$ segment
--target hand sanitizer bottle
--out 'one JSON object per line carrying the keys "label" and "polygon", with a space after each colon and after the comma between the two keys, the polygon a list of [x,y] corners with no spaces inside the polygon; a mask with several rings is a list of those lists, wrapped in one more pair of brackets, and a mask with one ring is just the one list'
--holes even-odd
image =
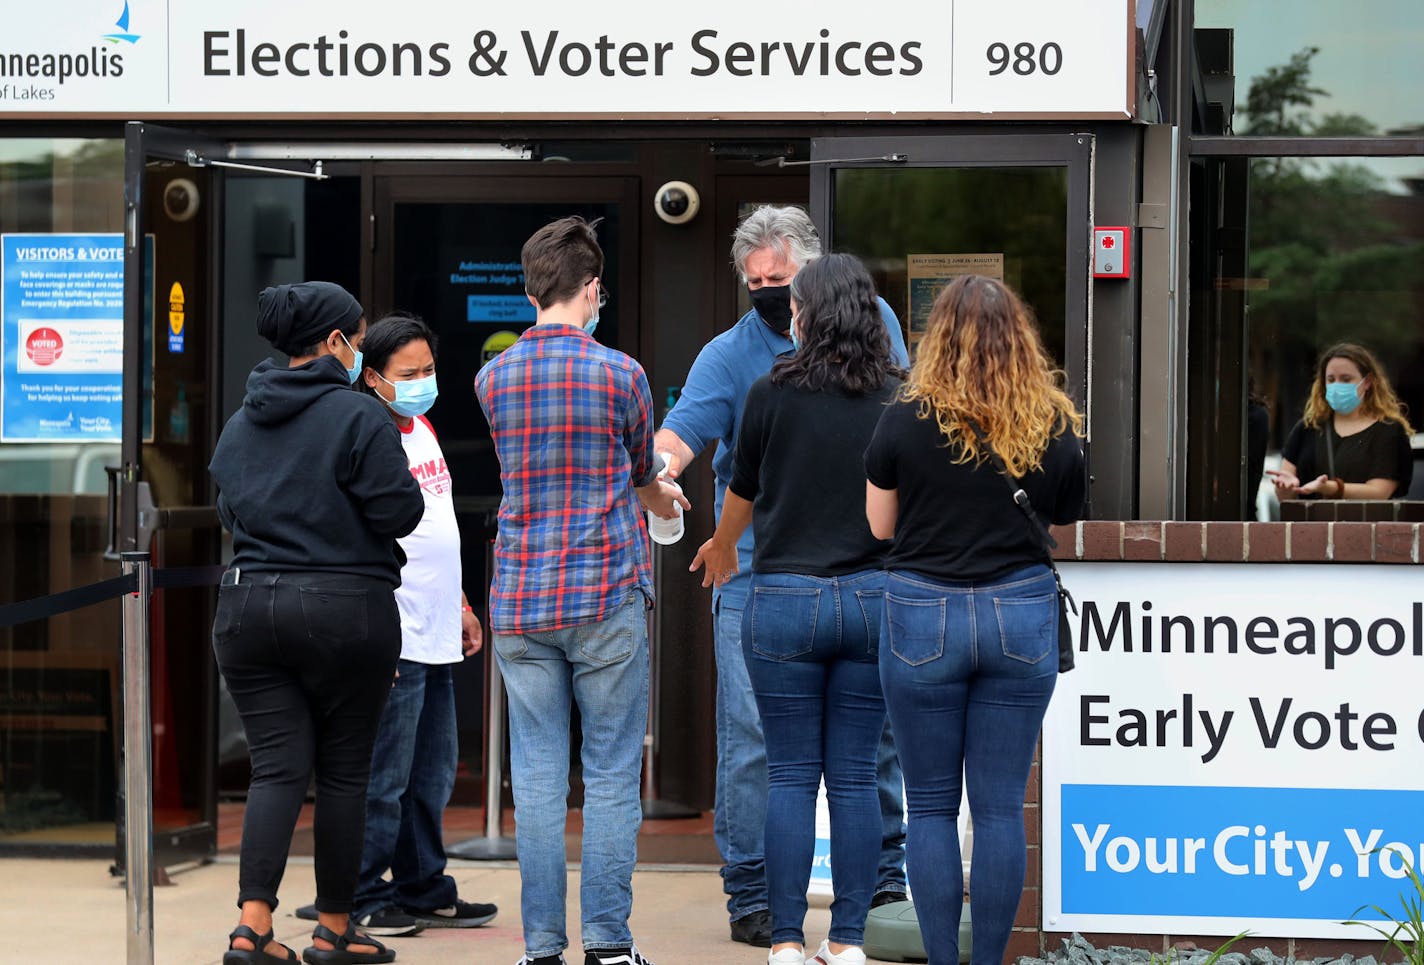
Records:
{"label": "hand sanitizer bottle", "polygon": [[[675,504],[676,516],[672,520],[659,517],[650,511],[647,514],[647,521],[650,538],[659,545],[673,545],[683,537],[685,528],[681,504]],[[658,478],[664,478],[671,459],[669,453],[658,453],[659,466]],[[675,482],[669,483],[677,488],[680,494],[681,490]]]}

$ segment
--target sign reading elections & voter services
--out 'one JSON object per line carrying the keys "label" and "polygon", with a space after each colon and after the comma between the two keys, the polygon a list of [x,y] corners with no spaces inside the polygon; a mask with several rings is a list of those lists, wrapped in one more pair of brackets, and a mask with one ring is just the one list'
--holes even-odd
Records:
{"label": "sign reading elections & voter services", "polygon": [[541,4],[452,4],[438,0],[293,4],[282,0],[219,4],[198,0],[74,0],[61,4],[33,5],[6,20],[0,39],[0,117],[43,115],[204,117],[213,115],[488,116],[511,114],[556,117],[597,115],[654,117],[805,116],[953,117],[971,115],[1127,117],[1131,114],[1132,1],[1124,0],[892,0],[871,4],[772,4],[739,0],[710,4],[672,4],[643,0],[598,5],[562,0]]}
{"label": "sign reading elections & voter services", "polygon": [[67,441],[117,442],[121,432],[123,336],[123,240],[120,234],[0,234],[0,376],[0,442]]}
{"label": "sign reading elections & voter services", "polygon": [[1406,868],[1424,865],[1424,586],[1408,567],[1371,566],[1078,564],[1063,567],[1064,581],[1081,604],[1078,670],[1060,677],[1044,727],[1043,770],[1044,929],[1066,931],[1373,938],[1373,931],[1343,921],[1376,917],[1366,906],[1397,908],[1401,892],[1413,891]]}

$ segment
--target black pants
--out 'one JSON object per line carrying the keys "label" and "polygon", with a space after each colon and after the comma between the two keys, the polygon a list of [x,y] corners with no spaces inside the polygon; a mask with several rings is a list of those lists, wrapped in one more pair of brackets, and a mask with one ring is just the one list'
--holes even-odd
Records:
{"label": "black pants", "polygon": [[400,622],[391,584],[379,579],[328,573],[243,573],[239,583],[221,586],[212,639],[218,665],[243,722],[253,767],[242,833],[238,902],[261,899],[275,909],[293,833],[313,772],[316,776],[315,833],[316,907],[321,912],[344,913],[351,911],[364,839],[365,800],[374,740],[401,650]]}

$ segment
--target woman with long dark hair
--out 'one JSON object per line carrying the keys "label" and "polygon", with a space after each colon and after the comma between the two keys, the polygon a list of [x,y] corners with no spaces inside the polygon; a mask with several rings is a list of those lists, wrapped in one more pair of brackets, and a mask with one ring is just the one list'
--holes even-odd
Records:
{"label": "woman with long dark hair", "polygon": [[1402,497],[1408,492],[1414,471],[1410,442],[1411,430],[1404,408],[1377,359],[1363,346],[1344,342],[1322,352],[1302,419],[1294,426],[1283,447],[1281,469],[1270,472],[1278,499],[1314,498],[1379,500]]}
{"label": "woman with long dark hair", "polygon": [[903,373],[896,367],[871,278],[855,257],[836,253],[809,262],[791,280],[793,354],[782,356],[748,393],[735,451],[735,467],[716,533],[700,550],[691,568],[707,565],[706,586],[737,572],[736,540],[752,521],[757,531],[750,600],[744,616],[743,647],[764,730],[770,785],[765,834],[766,871],[773,931],[769,963],[807,962],[803,926],[814,847],[814,812],[819,782],[824,774],[831,817],[831,849],[835,891],[829,935],[812,960],[827,965],[863,964],[863,932],[876,881],[883,829],[876,785],[876,755],[885,717],[877,664],[885,545],[871,534],[864,515],[864,451],[885,404],[893,397]]}
{"label": "woman with long dark hair", "polygon": [[1085,497],[1082,421],[1042,343],[1030,310],[1010,288],[986,277],[958,277],[935,301],[911,373],[895,402],[884,411],[866,455],[866,509],[872,533],[894,541],[888,554],[880,674],[905,777],[908,812],[907,866],[930,965],[959,963],[958,934],[964,888],[957,819],[964,788],[975,824],[970,887],[974,965],[1000,965],[1021,896],[1027,863],[1022,801],[1041,724],[1054,688],[1057,666],[1058,596],[1038,525],[1020,510],[994,456],[1043,521],[1061,524],[1078,520]]}
{"label": "woman with long dark hair", "polygon": [[272,919],[296,821],[315,774],[315,870],[319,923],[302,958],[312,965],[392,962],[395,953],[355,930],[350,915],[358,875],[373,744],[401,650],[401,631],[394,591],[401,578],[395,540],[413,531],[425,509],[420,488],[410,472],[395,425],[379,401],[350,389],[362,371],[363,309],[350,294],[332,283],[311,282],[267,288],[259,297],[257,329],[289,362],[263,361],[250,373],[243,405],[223,429],[210,464],[222,523],[232,534],[234,556],[220,586],[212,639],[216,662],[242,720],[253,764],[241,842],[238,901],[242,919],[230,937],[222,965],[295,961],[293,954],[273,939]]}

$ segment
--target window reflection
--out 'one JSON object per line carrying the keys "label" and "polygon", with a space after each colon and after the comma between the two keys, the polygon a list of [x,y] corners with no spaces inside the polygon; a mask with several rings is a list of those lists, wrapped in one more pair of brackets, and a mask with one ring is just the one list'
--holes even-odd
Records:
{"label": "window reflection", "polygon": [[[1237,115],[1231,129],[1237,134],[1391,134],[1417,131],[1424,122],[1418,95],[1424,87],[1424,63],[1418,56],[1420,38],[1424,36],[1424,5],[1415,0],[1372,0],[1365,5],[1341,3],[1336,0],[1195,0],[1195,27],[1231,29]],[[1302,57],[1306,58],[1311,104],[1286,104],[1278,117],[1242,116],[1254,81],[1273,76],[1279,82],[1290,83],[1289,73]],[[1406,170],[1424,170],[1418,163],[1393,162],[1371,162],[1397,177]]]}
{"label": "window reflection", "polygon": [[[1012,168],[1008,167],[940,167],[900,169],[847,169],[835,171],[834,242],[836,250],[858,255],[869,269],[880,293],[908,328],[907,342],[912,348],[918,334],[914,321],[927,315],[928,307],[914,302],[933,299],[934,290],[916,282],[916,264],[936,257],[948,265],[973,256],[997,266],[997,276],[1020,292],[1036,314],[1049,352],[1061,363],[1065,356],[1065,294],[1067,263],[1067,169],[1063,167]],[[983,267],[976,273],[995,274],[993,267]]]}

